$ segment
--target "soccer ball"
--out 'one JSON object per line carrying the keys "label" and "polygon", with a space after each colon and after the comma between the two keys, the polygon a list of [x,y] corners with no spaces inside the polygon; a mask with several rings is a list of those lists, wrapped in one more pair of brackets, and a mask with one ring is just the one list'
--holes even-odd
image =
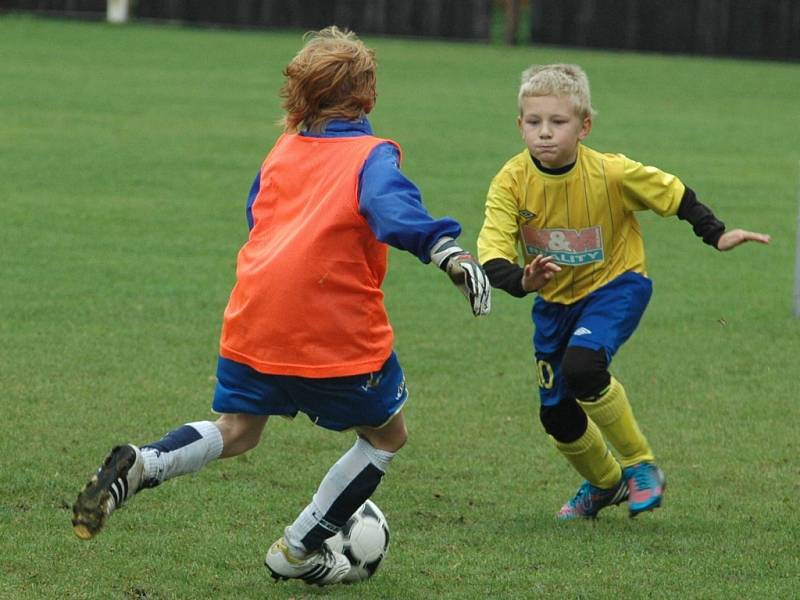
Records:
{"label": "soccer ball", "polygon": [[351,568],[345,577],[343,581],[351,583],[367,579],[373,575],[388,552],[389,540],[389,529],[385,516],[374,502],[367,500],[345,524],[340,532],[326,541],[330,548],[345,555],[351,563]]}

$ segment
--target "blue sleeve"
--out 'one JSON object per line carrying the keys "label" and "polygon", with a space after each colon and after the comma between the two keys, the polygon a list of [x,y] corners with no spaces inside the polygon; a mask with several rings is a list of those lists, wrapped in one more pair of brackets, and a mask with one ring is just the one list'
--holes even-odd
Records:
{"label": "blue sleeve", "polygon": [[252,212],[252,206],[260,190],[260,171],[258,172],[254,180],[249,191],[246,206],[246,217],[248,225],[248,229],[252,230],[254,224]]}
{"label": "blue sleeve", "polygon": [[385,142],[373,149],[366,161],[361,173],[359,183],[359,211],[365,218],[377,239],[396,248],[410,252],[427,264],[430,260],[430,248],[442,236],[457,237],[461,232],[460,224],[450,217],[434,219],[423,205],[420,190],[399,170],[399,155],[396,147]]}

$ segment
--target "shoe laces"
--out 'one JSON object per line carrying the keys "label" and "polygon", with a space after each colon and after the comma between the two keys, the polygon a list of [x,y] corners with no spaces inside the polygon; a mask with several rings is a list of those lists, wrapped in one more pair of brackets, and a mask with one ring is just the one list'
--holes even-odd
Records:
{"label": "shoe laces", "polygon": [[573,506],[581,506],[587,508],[591,505],[592,485],[586,480],[581,486],[572,501]]}
{"label": "shoe laces", "polygon": [[648,464],[643,464],[637,466],[632,469],[632,477],[637,488],[640,489],[646,489],[654,486],[655,482],[655,478],[653,473],[654,469]]}
{"label": "shoe laces", "polygon": [[333,550],[329,547],[327,543],[323,543],[319,549],[319,554],[323,561],[326,566],[330,566],[336,563],[335,556],[334,558]]}

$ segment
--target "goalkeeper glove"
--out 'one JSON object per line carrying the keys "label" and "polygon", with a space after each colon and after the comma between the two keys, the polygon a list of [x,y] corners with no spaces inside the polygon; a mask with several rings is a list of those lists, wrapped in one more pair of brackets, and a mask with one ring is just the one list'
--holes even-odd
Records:
{"label": "goalkeeper glove", "polygon": [[440,268],[447,273],[451,280],[469,301],[474,316],[488,315],[491,307],[491,287],[487,277],[482,267],[469,252],[459,247],[451,237],[441,237],[433,246],[430,252],[431,260]]}

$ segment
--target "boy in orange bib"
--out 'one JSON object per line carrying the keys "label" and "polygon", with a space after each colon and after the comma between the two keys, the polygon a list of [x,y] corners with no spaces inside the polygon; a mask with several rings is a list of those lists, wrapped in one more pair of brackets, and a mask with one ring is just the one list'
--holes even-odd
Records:
{"label": "boy in orange bib", "polygon": [[239,455],[256,446],[270,415],[294,416],[301,411],[319,426],[336,431],[355,430],[357,441],[329,470],[308,505],[270,548],[264,562],[275,580],[295,578],[319,585],[340,582],[350,567],[348,559],[325,544],[372,494],[407,437],[402,408],[407,396],[404,374],[393,349],[393,335],[380,289],[387,270],[388,245],[413,253],[424,263],[435,262],[465,295],[475,316],[489,314],[491,286],[478,262],[454,242],[462,228],[451,218],[433,219],[422,204],[419,189],[400,172],[401,149],[396,142],[374,136],[366,117],[375,105],[375,54],[351,33],[332,27],[310,35],[305,46],[284,70],[286,80],[281,92],[285,112],[284,131],[262,164],[250,190],[246,212],[251,234],[238,255],[235,285],[224,313],[213,409],[221,415],[215,422],[203,421],[186,424],[153,443],[139,447],[129,444],[115,447],[75,501],[72,522],[77,536],[88,540],[100,530],[111,512],[140,490],[200,469],[211,460]]}

